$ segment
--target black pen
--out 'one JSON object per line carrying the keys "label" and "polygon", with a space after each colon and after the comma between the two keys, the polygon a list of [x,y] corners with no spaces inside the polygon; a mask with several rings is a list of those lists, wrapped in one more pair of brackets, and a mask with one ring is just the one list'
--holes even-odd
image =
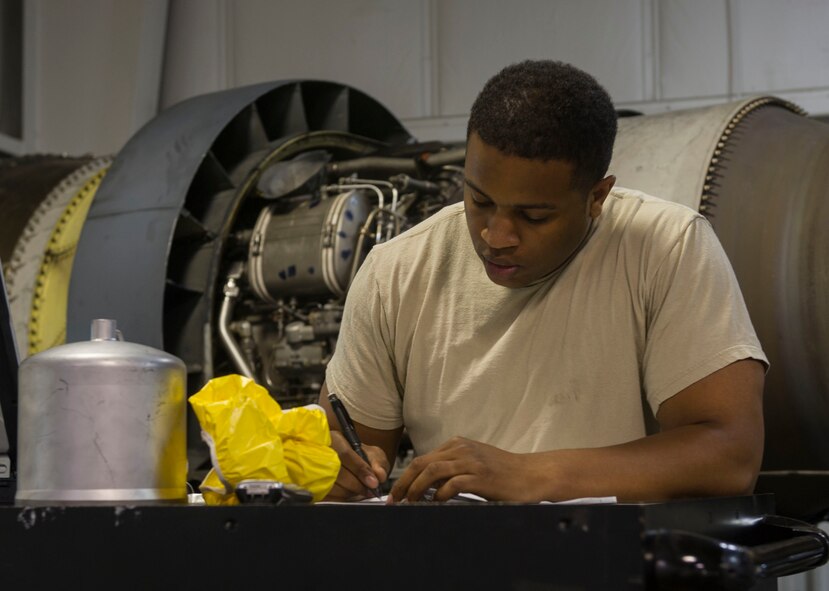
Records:
{"label": "black pen", "polygon": [[[328,398],[339,424],[342,432],[352,449],[371,467],[371,462],[362,448],[362,444],[357,434],[353,423],[346,409],[342,403],[334,393],[329,393]],[[378,498],[382,497],[379,488],[368,489]]]}

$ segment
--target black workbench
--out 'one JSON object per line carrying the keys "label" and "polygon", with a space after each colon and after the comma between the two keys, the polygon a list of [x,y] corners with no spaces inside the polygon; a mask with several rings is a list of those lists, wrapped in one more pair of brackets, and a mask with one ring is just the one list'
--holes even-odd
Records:
{"label": "black workbench", "polygon": [[[762,516],[775,513],[771,494],[745,497],[649,504],[589,505],[416,504],[390,507],[366,505],[267,506],[255,505],[228,507],[153,505],[144,506],[0,507],[0,589],[70,588],[75,589],[249,589],[251,584],[271,589],[562,589],[604,590],[657,588],[653,573],[667,562],[689,562],[689,557],[670,547],[676,531],[697,532],[735,544],[754,545],[774,540],[758,529]],[[734,580],[732,588],[776,589],[775,577],[754,582]],[[721,572],[720,579],[735,578],[735,573]]]}

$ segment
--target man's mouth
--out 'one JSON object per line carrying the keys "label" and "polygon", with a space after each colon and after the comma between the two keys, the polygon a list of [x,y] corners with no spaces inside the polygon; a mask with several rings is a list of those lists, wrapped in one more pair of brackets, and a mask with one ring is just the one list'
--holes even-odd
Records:
{"label": "man's mouth", "polygon": [[489,277],[495,280],[505,280],[509,279],[517,272],[520,267],[507,261],[494,261],[484,257],[485,268]]}

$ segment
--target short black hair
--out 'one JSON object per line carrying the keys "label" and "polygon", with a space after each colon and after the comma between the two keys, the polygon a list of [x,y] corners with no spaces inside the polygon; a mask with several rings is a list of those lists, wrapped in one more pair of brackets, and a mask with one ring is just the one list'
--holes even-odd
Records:
{"label": "short black hair", "polygon": [[617,128],[617,116],[611,99],[607,92],[592,76],[566,63],[550,60],[528,60],[505,67],[487,82],[473,104],[467,130],[467,140],[473,131],[487,144],[508,155],[537,160],[561,160],[574,164],[574,186],[587,190],[606,174],[610,161]]}

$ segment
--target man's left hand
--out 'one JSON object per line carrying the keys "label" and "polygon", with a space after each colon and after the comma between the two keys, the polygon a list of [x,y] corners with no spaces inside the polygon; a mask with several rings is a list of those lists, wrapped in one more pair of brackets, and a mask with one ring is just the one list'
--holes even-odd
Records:
{"label": "man's left hand", "polygon": [[436,489],[434,501],[447,501],[460,492],[476,494],[490,500],[521,500],[522,484],[525,480],[523,473],[526,456],[511,453],[489,445],[460,437],[454,437],[430,453],[415,458],[394,485],[390,493],[393,503],[405,500],[412,502],[420,500],[430,487]]}

